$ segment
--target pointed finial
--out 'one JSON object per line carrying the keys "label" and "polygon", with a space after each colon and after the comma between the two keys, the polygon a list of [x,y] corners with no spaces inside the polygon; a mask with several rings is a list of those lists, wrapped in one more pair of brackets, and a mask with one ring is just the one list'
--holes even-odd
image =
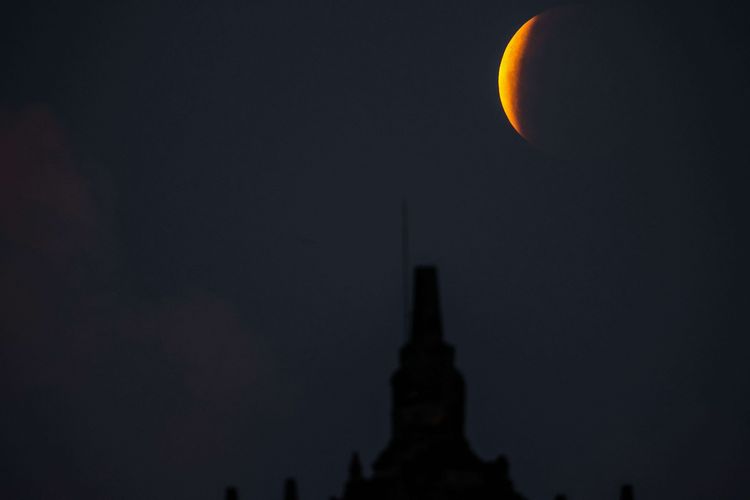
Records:
{"label": "pointed finial", "polygon": [[420,266],[415,269],[414,278],[414,294],[412,324],[412,341],[417,342],[440,340],[442,336],[442,323],[441,319],[437,277],[437,268],[430,266]]}
{"label": "pointed finial", "polygon": [[297,488],[296,481],[292,478],[287,478],[285,482],[284,489],[284,500],[298,500]]}
{"label": "pointed finial", "polygon": [[238,491],[236,487],[228,487],[226,490],[226,494],[225,496],[226,500],[238,500]]}
{"label": "pointed finial", "polygon": [[626,484],[622,486],[621,491],[620,500],[634,500],[634,495],[633,486],[629,484]]}
{"label": "pointed finial", "polygon": [[349,467],[349,481],[358,481],[362,479],[362,466],[357,452],[353,452]]}
{"label": "pointed finial", "polygon": [[402,200],[402,271],[403,303],[404,325],[404,337],[408,339],[409,331],[409,274],[410,270],[409,257],[409,224],[408,208],[406,200]]}

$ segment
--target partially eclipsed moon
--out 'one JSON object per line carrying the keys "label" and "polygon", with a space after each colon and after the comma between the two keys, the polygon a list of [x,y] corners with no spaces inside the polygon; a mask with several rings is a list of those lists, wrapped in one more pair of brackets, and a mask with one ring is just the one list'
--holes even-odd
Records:
{"label": "partially eclipsed moon", "polygon": [[[641,19],[629,16],[626,10],[618,8],[565,5],[546,10],[526,21],[512,36],[503,53],[498,70],[498,88],[501,105],[511,125],[519,135],[536,148],[557,157],[574,158],[590,158],[616,154],[635,143],[643,126],[640,118],[643,114],[642,95],[655,101],[653,79],[640,67],[653,47],[633,38],[631,30]],[[638,76],[642,74],[646,75],[638,87]],[[653,64],[658,65],[658,59],[651,57]]]}
{"label": "partially eclipsed moon", "polygon": [[502,106],[511,124],[518,133],[527,140],[530,140],[525,133],[521,118],[520,99],[520,85],[523,60],[528,48],[532,32],[538,16],[535,16],[522,25],[510,40],[502,56],[498,76],[498,89]]}

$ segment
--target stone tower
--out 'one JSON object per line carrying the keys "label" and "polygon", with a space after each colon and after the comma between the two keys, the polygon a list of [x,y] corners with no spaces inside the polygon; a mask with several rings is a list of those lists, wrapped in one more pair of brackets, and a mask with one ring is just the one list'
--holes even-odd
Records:
{"label": "stone tower", "polygon": [[[417,267],[414,276],[414,292],[409,337],[400,350],[399,365],[391,378],[391,436],[387,445],[374,462],[372,476],[366,477],[358,454],[353,454],[341,496],[330,500],[525,500],[514,488],[509,476],[507,460],[502,456],[490,461],[481,460],[471,448],[464,433],[465,411],[465,385],[463,377],[454,364],[454,348],[444,341],[438,287],[437,270],[433,267]],[[296,484],[290,477],[285,483],[284,500],[298,500]],[[620,500],[634,500],[632,485],[623,485]],[[236,489],[227,490],[227,500],[237,500]],[[567,500],[560,493],[554,500]]]}
{"label": "stone tower", "polygon": [[379,500],[392,499],[415,500],[518,500],[522,498],[514,489],[508,476],[507,463],[502,457],[488,463],[479,459],[469,445],[464,432],[465,410],[465,386],[463,377],[454,365],[454,348],[444,341],[436,269],[432,267],[419,267],[415,270],[413,305],[409,338],[400,351],[400,363],[391,379],[392,400],[390,441],[374,462],[372,477],[364,477],[358,456],[353,457],[341,500]]}

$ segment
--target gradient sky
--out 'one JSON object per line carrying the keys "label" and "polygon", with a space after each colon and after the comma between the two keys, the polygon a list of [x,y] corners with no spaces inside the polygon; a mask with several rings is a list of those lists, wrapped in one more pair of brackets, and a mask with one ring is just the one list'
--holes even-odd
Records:
{"label": "gradient sky", "polygon": [[634,89],[621,97],[643,120],[618,122],[623,149],[607,157],[563,160],[529,145],[510,127],[497,98],[497,69],[504,46],[523,21],[553,5],[539,0],[437,2],[194,2],[132,2],[127,6],[48,1],[4,10],[0,28],[0,300],[0,497],[20,499],[219,499],[226,484],[238,485],[242,499],[278,500],[285,476],[297,477],[302,500],[324,499],[341,491],[351,451],[359,450],[366,469],[388,440],[389,379],[404,337],[400,248],[400,203],[410,204],[412,261],[439,265],[446,339],[457,348],[457,364],[468,382],[467,434],[481,457],[508,456],[513,481],[529,499],[549,499],[560,490],[574,500],[615,499],[621,482],[634,482],[638,499],[745,499],[750,488],[750,398],[748,277],[750,201],[747,153],[750,43],[743,8],[711,2],[631,4],[612,30],[630,35],[616,80]]}

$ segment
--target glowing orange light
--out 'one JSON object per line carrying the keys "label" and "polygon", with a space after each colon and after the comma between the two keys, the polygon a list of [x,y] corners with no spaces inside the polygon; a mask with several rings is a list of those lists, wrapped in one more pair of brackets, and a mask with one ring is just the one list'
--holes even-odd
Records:
{"label": "glowing orange light", "polygon": [[521,72],[524,54],[527,48],[533,28],[538,16],[535,16],[522,25],[509,41],[501,59],[498,76],[498,88],[501,104],[512,126],[523,137],[527,139],[522,128],[520,117],[519,86],[521,79]]}

